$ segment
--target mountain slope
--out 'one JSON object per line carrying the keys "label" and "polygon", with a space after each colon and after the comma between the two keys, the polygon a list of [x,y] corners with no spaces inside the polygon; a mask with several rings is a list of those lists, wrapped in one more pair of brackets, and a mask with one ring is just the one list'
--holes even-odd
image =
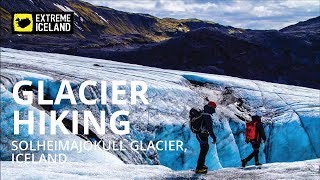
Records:
{"label": "mountain slope", "polygon": [[282,32],[289,32],[293,33],[293,32],[302,34],[307,33],[312,33],[316,35],[317,34],[319,35],[320,20],[320,16],[313,18],[306,21],[298,22],[297,24],[291,25],[280,30]]}
{"label": "mountain slope", "polygon": [[[318,78],[320,75],[319,68],[320,70],[320,40],[318,31],[311,35],[306,34],[300,37],[290,33],[277,31],[257,31],[247,30],[240,32],[230,34],[215,28],[203,28],[195,30],[155,45],[149,45],[126,51],[105,53],[107,54],[96,55],[101,58],[164,68],[185,70],[201,72],[234,76],[243,78],[258,79],[273,82],[320,88],[320,82]],[[82,54],[86,56],[91,56],[83,52]]]}
{"label": "mountain slope", "polygon": [[[201,21],[196,19],[178,20],[168,18],[162,19],[146,14],[129,13],[120,11],[105,7],[95,6],[83,1],[75,0],[21,0],[14,3],[7,1],[1,1],[1,37],[7,47],[13,47],[27,49],[35,49],[45,51],[51,51],[55,49],[71,51],[77,47],[84,48],[101,48],[117,46],[121,47],[156,42],[175,36],[196,28],[204,26],[214,26],[214,23]],[[11,17],[10,13],[15,12],[42,12],[53,12],[70,11],[75,13],[75,32],[72,36],[68,35],[15,35],[11,34]],[[37,46],[32,46],[32,40],[39,39]],[[53,47],[48,46],[53,44],[57,44]],[[55,43],[61,41],[61,45]],[[26,48],[22,45],[28,45]],[[68,46],[63,48],[66,44]]]}

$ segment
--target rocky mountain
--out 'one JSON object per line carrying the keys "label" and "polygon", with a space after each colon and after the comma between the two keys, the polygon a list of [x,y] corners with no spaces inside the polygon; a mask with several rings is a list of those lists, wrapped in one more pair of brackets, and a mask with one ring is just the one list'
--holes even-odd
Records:
{"label": "rocky mountain", "polygon": [[304,86],[316,88],[320,88],[320,83],[319,79],[320,73],[320,16],[313,19],[290,26],[279,31],[275,30],[243,30],[235,31],[233,30],[225,31],[218,28],[202,28],[191,31],[182,35],[157,44],[143,46],[130,51],[114,52],[106,54],[100,57],[114,60],[172,69],[176,69],[201,72],[234,76],[244,78],[265,80],[266,81]]}
{"label": "rocky mountain", "polygon": [[316,35],[319,33],[320,21],[319,22],[320,17],[315,17],[317,18],[308,19],[310,20],[300,22],[296,24],[286,27],[280,30],[282,32],[287,32],[294,33],[292,32],[298,33],[298,32],[302,34],[308,33]]}
{"label": "rocky mountain", "polygon": [[[91,4],[77,0],[23,0],[19,1],[1,1],[1,34],[4,45],[22,49],[35,49],[45,51],[53,51],[53,50],[70,52],[78,48],[84,49],[97,48],[108,48],[117,46],[121,47],[125,47],[142,44],[157,42],[179,35],[193,29],[201,27],[211,27],[216,26],[215,23],[202,21],[195,19],[178,20],[169,18],[160,19],[156,17],[146,14],[129,13],[115,10],[110,8],[91,5]],[[75,27],[73,36],[67,35],[15,35],[11,34],[11,12],[40,12],[42,11],[47,12],[59,12],[63,11],[74,12]],[[36,40],[37,44],[29,43]]]}
{"label": "rocky mountain", "polygon": [[[1,46],[18,49],[51,52],[99,58],[164,68],[202,72],[234,76],[243,78],[263,80],[272,82],[303,86],[320,89],[320,70],[320,17],[315,18],[289,26],[280,30],[255,30],[236,28],[229,26],[223,26],[215,23],[193,19],[180,20],[168,18],[161,19],[150,15],[124,12],[105,7],[97,6],[77,0],[55,0],[51,1],[29,0],[22,0],[18,1],[1,1],[1,23],[0,27],[1,33]],[[75,15],[75,30],[73,35],[31,35],[11,34],[11,12],[17,11],[73,11]]]}

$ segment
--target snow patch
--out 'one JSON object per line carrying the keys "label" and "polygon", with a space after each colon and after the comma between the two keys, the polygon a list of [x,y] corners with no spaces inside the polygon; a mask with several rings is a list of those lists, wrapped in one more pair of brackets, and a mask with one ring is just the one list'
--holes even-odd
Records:
{"label": "snow patch", "polygon": [[61,5],[56,3],[52,3],[55,4],[53,5],[59,8],[61,10],[65,12],[75,12],[73,13],[77,16],[79,16],[75,11],[70,8],[71,7]]}
{"label": "snow patch", "polygon": [[103,19],[101,20],[107,23],[109,23],[108,20],[107,20],[101,16],[96,12],[93,12],[98,16],[99,16],[100,19]]}

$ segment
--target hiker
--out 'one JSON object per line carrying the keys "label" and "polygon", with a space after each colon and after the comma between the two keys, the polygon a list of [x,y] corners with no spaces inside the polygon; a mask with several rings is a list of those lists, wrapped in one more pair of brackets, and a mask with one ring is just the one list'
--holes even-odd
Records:
{"label": "hiker", "polygon": [[200,152],[197,163],[196,172],[198,174],[203,173],[207,173],[207,171],[208,167],[205,165],[205,161],[207,153],[209,149],[208,138],[209,136],[213,139],[212,144],[216,143],[216,137],[213,131],[213,125],[211,115],[216,112],[215,111],[216,105],[214,102],[209,102],[208,104],[204,106],[204,109],[202,113],[193,108],[190,111],[190,125],[191,129],[196,135],[197,140],[199,141],[200,147]]}
{"label": "hiker", "polygon": [[263,125],[261,121],[261,116],[257,115],[255,115],[251,117],[253,121],[246,123],[246,142],[248,143],[250,142],[252,146],[253,150],[253,152],[246,158],[241,160],[241,163],[242,167],[245,167],[248,161],[249,162],[254,156],[255,160],[255,165],[258,166],[262,165],[259,161],[259,150],[261,142],[264,143],[266,140],[266,136],[264,130]]}

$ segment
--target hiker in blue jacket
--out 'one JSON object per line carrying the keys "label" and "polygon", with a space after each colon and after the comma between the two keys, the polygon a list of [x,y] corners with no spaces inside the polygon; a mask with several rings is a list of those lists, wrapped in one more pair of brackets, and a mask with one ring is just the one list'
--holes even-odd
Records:
{"label": "hiker in blue jacket", "polygon": [[196,173],[206,173],[208,168],[205,164],[206,155],[207,155],[209,148],[208,138],[209,136],[213,139],[212,143],[216,143],[216,137],[213,131],[213,124],[211,116],[214,112],[215,113],[216,104],[213,102],[209,102],[208,104],[204,106],[204,110],[202,114],[202,116],[201,131],[198,133],[196,133],[196,137],[199,142],[200,146],[200,152],[199,157],[197,162]]}

